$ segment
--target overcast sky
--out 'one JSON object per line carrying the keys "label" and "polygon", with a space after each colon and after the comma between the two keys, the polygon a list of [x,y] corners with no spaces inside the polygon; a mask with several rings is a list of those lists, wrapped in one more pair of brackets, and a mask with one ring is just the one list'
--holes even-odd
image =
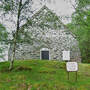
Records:
{"label": "overcast sky", "polygon": [[[71,15],[75,10],[73,8],[72,3],[74,5],[75,4],[75,0],[46,0],[46,2],[45,3],[41,3],[43,4],[41,5],[39,3],[40,0],[33,0],[34,2],[34,6],[33,4],[34,8],[41,7],[39,6],[45,5],[51,9],[55,11],[57,11],[55,12],[59,15]],[[42,0],[42,1],[43,1],[44,0]]]}
{"label": "overcast sky", "polygon": [[[44,5],[45,5],[59,16],[62,16],[60,17],[65,16],[71,17],[72,13],[75,11],[72,5],[72,4],[75,5],[75,0],[33,0],[34,2],[33,6],[32,4],[34,10],[38,9],[37,10],[37,11],[41,9],[40,8]],[[69,23],[71,20],[72,19],[68,19],[68,20],[64,18],[63,18],[62,22],[65,24]],[[7,23],[5,20],[4,24]],[[27,0],[22,0],[25,1]],[[41,2],[40,3],[40,1],[41,1]],[[45,1],[45,2],[44,3],[44,1]],[[43,4],[40,4],[41,3]],[[9,17],[9,16],[8,15],[8,17]],[[10,25],[11,25],[11,24],[10,23]]]}
{"label": "overcast sky", "polygon": [[[45,4],[43,1],[45,0],[42,0],[42,5],[40,5],[40,0],[33,0],[34,2],[33,8],[35,9],[36,8],[40,9],[43,5],[45,5],[59,16],[67,16],[71,17],[72,13],[75,11],[72,5],[75,5],[75,0],[46,0]],[[69,20],[63,20],[63,24],[64,22],[65,24],[71,21]]]}

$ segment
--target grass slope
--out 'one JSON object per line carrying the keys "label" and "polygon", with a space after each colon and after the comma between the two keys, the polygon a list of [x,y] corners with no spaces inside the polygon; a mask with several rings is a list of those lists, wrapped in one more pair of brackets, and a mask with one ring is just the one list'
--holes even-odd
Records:
{"label": "grass slope", "polygon": [[65,64],[64,62],[52,61],[47,61],[43,60],[45,61],[35,60],[30,60],[26,61],[15,61],[14,68],[10,73],[7,69],[9,66],[9,62],[4,62],[0,63],[0,90],[90,90],[90,64],[79,64],[78,79],[78,80],[76,83],[75,78],[75,72],[71,72],[70,75],[70,79],[68,82],[67,78],[67,74]]}

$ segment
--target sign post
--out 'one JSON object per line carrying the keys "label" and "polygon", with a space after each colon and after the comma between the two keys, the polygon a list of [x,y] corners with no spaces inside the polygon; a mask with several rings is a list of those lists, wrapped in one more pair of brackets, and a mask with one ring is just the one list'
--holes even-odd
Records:
{"label": "sign post", "polygon": [[68,81],[69,79],[69,73],[71,72],[75,72],[76,74],[75,73],[76,77],[76,78],[75,78],[77,82],[77,77],[78,66],[77,62],[70,62],[70,51],[63,51],[63,60],[65,61],[69,61],[66,63],[66,67],[68,74]]}
{"label": "sign post", "polygon": [[69,71],[68,73],[68,81],[69,79]]}
{"label": "sign post", "polygon": [[69,79],[69,72],[75,72],[76,74],[76,82],[77,80],[77,76],[78,66],[77,62],[67,62],[66,67],[68,74],[68,81]]}

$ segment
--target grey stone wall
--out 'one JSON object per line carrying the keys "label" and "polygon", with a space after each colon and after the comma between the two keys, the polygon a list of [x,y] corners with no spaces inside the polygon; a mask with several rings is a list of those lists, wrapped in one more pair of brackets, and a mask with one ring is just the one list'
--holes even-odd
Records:
{"label": "grey stone wall", "polygon": [[[37,40],[33,41],[33,45],[29,44],[30,43],[26,44],[22,43],[21,45],[21,43],[17,44],[16,52],[15,56],[17,60],[21,60],[34,59],[40,59],[40,49],[44,48],[48,48],[50,51],[50,60],[62,60],[62,51],[65,50],[69,50],[71,53],[71,61],[76,61],[81,62],[80,53],[79,47],[78,46],[78,42],[75,38],[71,33],[67,32],[68,31],[64,29],[58,30],[50,30],[52,29],[40,30],[39,28],[37,29],[33,28],[35,29],[31,30],[30,29],[30,34],[31,32],[32,31],[33,32],[32,37],[33,38],[37,38],[35,39]],[[10,47],[9,56],[10,57],[11,52],[12,54],[12,50]],[[29,35],[29,32],[28,33]]]}
{"label": "grey stone wall", "polygon": [[[59,19],[59,17],[49,9],[45,6],[41,8],[37,13],[33,15],[29,23],[28,24],[27,22],[28,29],[25,29],[24,32],[22,30],[21,36],[20,34],[22,40],[26,41],[23,43],[18,43],[17,45],[16,52],[16,56],[15,56],[17,60],[18,60],[22,59],[21,60],[25,59],[23,60],[30,59],[40,59],[40,49],[44,48],[48,48],[50,51],[50,59],[53,60],[62,60],[62,52],[63,50],[67,50],[71,51],[71,60],[73,61],[77,60],[76,61],[80,62],[81,60],[80,56],[80,52],[78,44],[78,42],[75,38],[72,33],[68,31]],[[12,56],[11,57],[12,49],[12,44],[9,50],[9,60],[10,60]],[[27,36],[29,37],[26,37],[23,33],[27,33]],[[30,22],[31,22],[33,23],[30,24]],[[27,41],[29,42],[25,43]],[[32,45],[31,43],[32,41]]]}

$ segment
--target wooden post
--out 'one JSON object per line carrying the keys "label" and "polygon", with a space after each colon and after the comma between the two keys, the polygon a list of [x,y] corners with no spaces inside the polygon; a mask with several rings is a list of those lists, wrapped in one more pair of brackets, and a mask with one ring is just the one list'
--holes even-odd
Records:
{"label": "wooden post", "polygon": [[68,74],[68,81],[70,77],[69,76],[70,71],[71,72],[75,72],[76,77],[75,75],[75,81],[77,81],[77,76],[78,66],[77,62],[67,62],[66,67]]}
{"label": "wooden post", "polygon": [[68,73],[68,81],[69,79],[69,71]]}
{"label": "wooden post", "polygon": [[76,72],[76,82],[77,80],[77,70]]}

